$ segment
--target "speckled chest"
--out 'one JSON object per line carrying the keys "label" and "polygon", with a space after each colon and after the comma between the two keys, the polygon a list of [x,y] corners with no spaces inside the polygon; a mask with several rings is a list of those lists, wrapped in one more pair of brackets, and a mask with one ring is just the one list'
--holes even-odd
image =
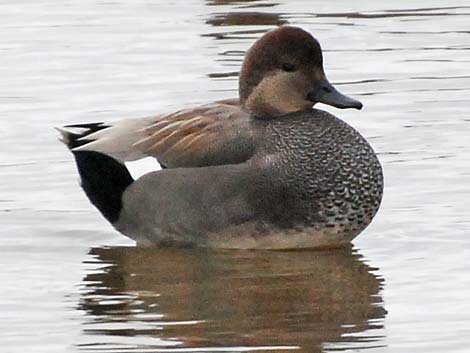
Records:
{"label": "speckled chest", "polygon": [[298,113],[267,123],[266,130],[268,134],[265,146],[265,153],[276,156],[270,168],[276,169],[269,174],[276,177],[274,190],[281,190],[282,197],[275,196],[285,201],[276,210],[276,218],[281,222],[317,228],[335,228],[338,232],[347,235],[357,234],[369,224],[379,208],[383,191],[383,180],[382,169],[374,151],[365,139],[352,127],[330,114],[319,110],[312,110],[304,113]]}

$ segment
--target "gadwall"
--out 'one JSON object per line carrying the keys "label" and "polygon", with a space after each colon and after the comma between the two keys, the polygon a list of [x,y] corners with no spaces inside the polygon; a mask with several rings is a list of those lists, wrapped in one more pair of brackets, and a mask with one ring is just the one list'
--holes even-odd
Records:
{"label": "gadwall", "polygon": [[[358,132],[343,121],[324,111],[311,108],[319,102],[341,108],[363,108],[361,103],[340,93],[330,84],[325,75],[320,44],[311,34],[299,28],[284,26],[266,33],[247,51],[239,79],[239,99],[221,101],[166,115],[119,121],[113,124],[100,123],[69,125],[60,129],[63,141],[74,154],[83,189],[90,200],[116,229],[143,245],[175,244],[225,248],[255,248],[274,249],[332,247],[347,244],[371,222],[379,207],[383,191],[383,179],[381,166],[372,148]],[[134,180],[123,163],[149,156],[155,157],[163,168]]]}

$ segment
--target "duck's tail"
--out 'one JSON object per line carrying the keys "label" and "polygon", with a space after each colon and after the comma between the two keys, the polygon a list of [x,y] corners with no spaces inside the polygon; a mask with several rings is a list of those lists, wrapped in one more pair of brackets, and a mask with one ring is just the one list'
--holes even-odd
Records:
{"label": "duck's tail", "polygon": [[[71,151],[74,155],[76,163],[81,180],[81,185],[88,198],[110,223],[114,223],[118,220],[122,207],[122,195],[127,188],[134,180],[127,169],[124,164],[109,156],[101,152],[86,150],[77,150],[77,148],[89,142],[86,137],[98,131],[107,127],[102,123],[95,123],[91,124],[83,124],[56,129],[61,133],[61,140]],[[69,131],[70,128],[80,128],[82,132],[77,132]]]}
{"label": "duck's tail", "polygon": [[135,161],[147,157],[147,155],[137,147],[138,143],[147,136],[144,130],[155,121],[156,117],[145,117],[147,118],[130,119],[126,119],[109,124],[101,122],[97,123],[89,123],[68,125],[61,128],[56,128],[62,135],[62,140],[73,152],[78,151],[93,151],[102,153],[122,162]]}

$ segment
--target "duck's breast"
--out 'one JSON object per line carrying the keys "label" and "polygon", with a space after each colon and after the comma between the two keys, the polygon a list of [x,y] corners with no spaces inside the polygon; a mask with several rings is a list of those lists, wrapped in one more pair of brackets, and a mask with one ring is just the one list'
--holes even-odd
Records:
{"label": "duck's breast", "polygon": [[260,190],[265,189],[260,196],[266,205],[270,217],[281,226],[289,227],[302,226],[320,229],[331,228],[349,238],[354,237],[368,225],[378,210],[382,198],[383,186],[382,168],[373,149],[361,134],[343,121],[324,111],[313,109],[307,112],[297,113],[264,123],[266,132],[264,148],[260,149],[260,154],[276,156],[265,172],[266,177],[260,179],[261,183]]}

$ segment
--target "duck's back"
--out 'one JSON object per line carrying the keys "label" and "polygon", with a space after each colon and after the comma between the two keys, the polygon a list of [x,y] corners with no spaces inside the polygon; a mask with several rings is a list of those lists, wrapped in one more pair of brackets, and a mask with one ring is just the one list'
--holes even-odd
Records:
{"label": "duck's back", "polygon": [[379,208],[383,190],[383,179],[381,166],[371,146],[357,131],[343,121],[324,111],[313,109],[308,111],[291,114],[281,118],[256,122],[264,133],[263,143],[259,146],[258,155],[262,158],[270,160],[263,172],[264,177],[258,177],[256,187],[258,191],[252,201],[257,204],[257,209],[264,211],[266,219],[280,228],[289,229],[298,229],[305,228],[312,232],[322,231],[348,241],[358,234],[369,224]]}

